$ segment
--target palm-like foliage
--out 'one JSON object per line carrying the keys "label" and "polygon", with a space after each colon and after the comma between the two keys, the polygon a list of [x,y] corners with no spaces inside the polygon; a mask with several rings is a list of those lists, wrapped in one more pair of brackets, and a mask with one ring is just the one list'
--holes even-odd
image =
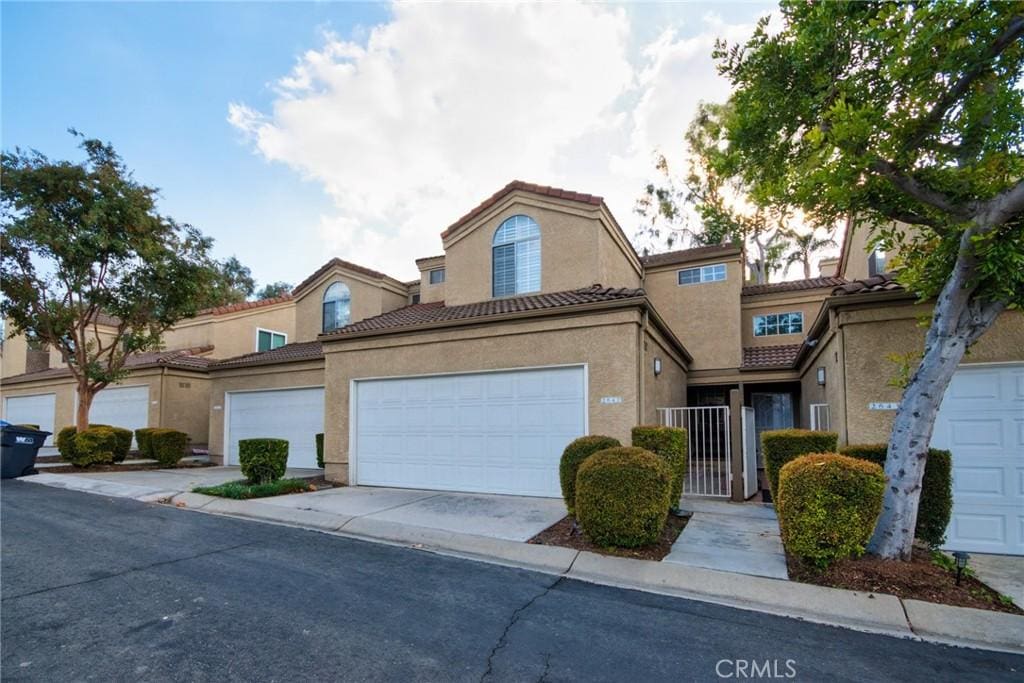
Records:
{"label": "palm-like foliage", "polygon": [[829,235],[819,237],[816,230],[812,230],[808,233],[799,233],[794,230],[788,231],[787,236],[792,249],[785,257],[785,271],[787,274],[792,265],[799,263],[803,265],[804,279],[809,279],[811,275],[811,259],[812,255],[824,249],[838,246],[836,241]]}

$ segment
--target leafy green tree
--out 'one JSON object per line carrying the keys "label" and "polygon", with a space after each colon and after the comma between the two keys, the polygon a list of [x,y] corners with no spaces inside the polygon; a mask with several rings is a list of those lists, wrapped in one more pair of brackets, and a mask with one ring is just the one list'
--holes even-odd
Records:
{"label": "leafy green tree", "polygon": [[279,281],[266,285],[257,292],[256,297],[259,300],[264,300],[279,297],[290,293],[293,287],[290,283]]}
{"label": "leafy green tree", "polygon": [[[0,155],[0,216],[5,234],[0,250],[0,274],[3,290],[0,312],[9,322],[8,335],[25,334],[30,341],[58,349],[76,381],[78,398],[76,421],[79,432],[86,427],[93,397],[104,387],[125,377],[124,362],[131,354],[159,348],[162,333],[179,320],[210,304],[210,295],[219,282],[219,271],[208,255],[212,241],[190,226],[181,224],[155,211],[156,189],[137,183],[111,146],[93,138],[80,142],[87,158],[83,163],[49,160],[40,153],[17,150]],[[98,329],[100,324],[116,329],[112,338]]]}
{"label": "leafy green tree", "polygon": [[715,47],[720,70],[735,86],[731,101],[737,115],[729,120],[728,139],[744,181],[804,208],[820,221],[851,215],[872,230],[874,244],[889,251],[899,245],[898,279],[934,306],[921,361],[912,374],[896,414],[885,469],[889,479],[883,511],[870,548],[884,557],[909,559],[925,462],[937,412],[946,389],[966,350],[979,339],[1005,310],[1024,304],[1024,153],[1024,102],[1022,98],[1024,11],[1020,2],[811,2],[783,0],[781,31],[769,32],[766,18],[746,44]]}
{"label": "leafy green tree", "polygon": [[233,256],[225,260],[216,263],[216,267],[219,272],[219,276],[210,297],[212,306],[227,305],[244,301],[253,295],[256,289],[256,283],[249,268],[241,264],[237,258]]}

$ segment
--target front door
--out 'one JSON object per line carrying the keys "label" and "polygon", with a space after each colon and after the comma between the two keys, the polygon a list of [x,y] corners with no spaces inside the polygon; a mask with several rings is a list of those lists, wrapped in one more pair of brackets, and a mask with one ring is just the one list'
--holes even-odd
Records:
{"label": "front door", "polygon": [[768,430],[786,429],[794,427],[793,396],[788,392],[753,392],[751,396],[755,416],[756,440],[758,465],[763,468],[763,457],[761,451],[761,432]]}

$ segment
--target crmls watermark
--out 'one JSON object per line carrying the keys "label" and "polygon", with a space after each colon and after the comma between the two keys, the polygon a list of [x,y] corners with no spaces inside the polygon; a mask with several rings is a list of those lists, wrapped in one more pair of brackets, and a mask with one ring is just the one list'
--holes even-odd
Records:
{"label": "crmls watermark", "polygon": [[716,664],[715,670],[718,678],[755,679],[791,679],[796,677],[795,660],[789,659],[784,660],[772,659],[759,660],[733,659],[721,659]]}

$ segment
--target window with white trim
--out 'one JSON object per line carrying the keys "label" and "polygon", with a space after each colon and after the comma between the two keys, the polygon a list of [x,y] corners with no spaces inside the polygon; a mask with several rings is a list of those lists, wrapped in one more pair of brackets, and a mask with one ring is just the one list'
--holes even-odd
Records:
{"label": "window with white trim", "polygon": [[445,283],[445,277],[446,273],[444,268],[440,268],[429,271],[429,284],[435,284]]}
{"label": "window with white trim", "polygon": [[679,285],[686,285],[720,281],[726,280],[726,264],[713,264],[704,266],[689,268],[678,271],[677,276]]}
{"label": "window with white trim", "polygon": [[829,404],[825,403],[810,404],[810,429],[813,431],[828,431],[830,428],[830,411]]}
{"label": "window with white trim", "polygon": [[323,317],[322,332],[327,333],[345,326],[350,322],[351,314],[351,295],[348,286],[341,282],[335,282],[326,289],[323,300]]}
{"label": "window with white trim", "polygon": [[755,337],[785,335],[802,333],[803,327],[803,312],[790,312],[777,314],[755,315],[753,319],[753,332]]}
{"label": "window with white trim", "polygon": [[500,225],[494,236],[492,250],[492,272],[493,296],[498,297],[535,292],[541,290],[541,271],[540,226],[530,217],[523,215],[517,215],[509,218]]}
{"label": "window with white trim", "polygon": [[257,330],[257,351],[261,352],[275,349],[287,344],[287,334],[259,328]]}

